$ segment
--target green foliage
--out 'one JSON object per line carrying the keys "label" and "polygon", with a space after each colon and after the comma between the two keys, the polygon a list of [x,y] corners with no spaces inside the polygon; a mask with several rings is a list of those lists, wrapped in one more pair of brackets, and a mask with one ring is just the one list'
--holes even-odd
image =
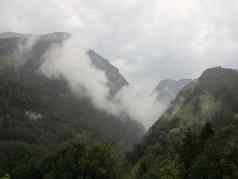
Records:
{"label": "green foliage", "polygon": [[68,144],[58,151],[46,157],[42,162],[39,168],[41,171],[43,179],[75,179],[73,178],[92,179],[97,178],[104,179],[109,179],[113,178],[115,179],[119,178],[120,174],[120,164],[119,159],[117,154],[111,145],[103,144],[97,144],[88,146],[88,145],[80,143],[71,143],[73,144]]}
{"label": "green foliage", "polygon": [[205,124],[199,133],[195,132],[190,129],[183,131],[183,135],[180,140],[172,140],[171,138],[167,138],[167,144],[161,142],[147,149],[143,157],[143,158],[138,161],[134,176],[134,178],[154,178],[158,179],[163,178],[168,179],[166,178],[176,179],[180,178],[185,179],[219,179],[221,178],[234,179],[238,177],[238,134],[237,130],[238,124],[234,118],[228,126],[217,129],[209,122]]}
{"label": "green foliage", "polygon": [[35,147],[24,144],[20,144],[12,143],[15,147],[15,151],[12,146],[6,147],[6,145],[1,145],[0,166],[0,176],[4,177],[7,172],[12,179],[30,179],[34,178],[39,179],[76,179],[74,178],[91,179],[97,178],[104,179],[109,179],[113,178],[116,179],[120,178],[122,170],[121,169],[121,162],[118,153],[112,145],[104,144],[91,144],[80,142],[75,141],[63,145],[58,147],[57,151],[53,152],[41,151],[37,150]]}
{"label": "green foliage", "polygon": [[177,160],[166,160],[162,162],[160,168],[159,166],[160,178],[163,179],[182,179],[182,176],[183,166],[181,162]]}
{"label": "green foliage", "polygon": [[0,179],[10,179],[10,178],[9,174],[7,174],[2,177],[0,177]]}
{"label": "green foliage", "polygon": [[37,177],[37,175],[33,175],[33,171],[34,165],[39,158],[46,152],[39,147],[33,145],[17,142],[13,142],[7,141],[5,142],[0,142],[0,176],[4,176],[7,172],[11,177],[13,179],[20,179],[22,178],[29,179],[33,176]]}
{"label": "green foliage", "polygon": [[89,171],[88,170],[88,174],[92,176],[92,178],[115,178],[115,179],[119,177],[119,171],[118,173],[119,168],[118,157],[111,145],[98,145],[92,147],[89,151],[88,160],[89,162],[87,167]]}
{"label": "green foliage", "polygon": [[[0,72],[0,79],[1,83],[0,90],[0,140],[15,140],[35,144],[39,144],[47,146],[61,143],[66,140],[79,135],[93,136],[97,140],[103,142],[116,144],[121,151],[130,149],[134,143],[138,141],[143,131],[141,125],[134,121],[128,119],[123,121],[114,116],[110,115],[103,111],[97,110],[91,103],[89,99],[76,97],[70,90],[67,84],[63,79],[59,80],[48,79],[47,77],[37,73],[29,71],[29,72],[11,69],[6,69]],[[41,116],[41,118],[37,120],[32,119],[26,114],[29,112]]]}
{"label": "green foliage", "polygon": [[[49,79],[37,72],[42,62],[41,56],[50,46],[51,42],[40,41],[29,56],[28,63],[18,69],[13,67],[16,61],[12,56],[17,43],[17,39],[0,40],[0,133],[0,179],[108,179],[238,179],[238,122],[237,118],[238,110],[238,72],[234,70],[218,68],[208,69],[197,81],[185,87],[176,99],[172,106],[150,130],[142,143],[136,146],[135,150],[128,155],[129,164],[121,159],[120,153],[127,150],[138,141],[142,132],[142,127],[136,122],[129,120],[122,121],[102,111],[96,110],[87,98],[78,98],[69,90],[67,82],[63,79],[55,80]],[[40,116],[40,118],[34,119],[28,113]],[[119,149],[119,153],[115,148]]]}
{"label": "green foliage", "polygon": [[[0,70],[0,151],[0,176],[4,176],[7,172],[11,177],[11,179],[31,179],[54,178],[74,179],[75,175],[80,176],[106,178],[119,178],[120,163],[117,154],[121,154],[125,151],[130,149],[134,143],[138,142],[143,132],[143,129],[140,124],[129,119],[123,121],[118,118],[103,111],[97,110],[93,105],[88,98],[81,98],[73,94],[68,87],[67,82],[63,79],[56,80],[50,79],[37,72],[20,68],[18,69],[9,67]],[[59,152],[49,155],[56,149],[60,151],[62,144],[72,140],[79,141],[83,140],[85,144],[80,147],[73,147],[67,146],[63,154]],[[117,152],[110,146],[105,144],[111,144],[117,148]],[[101,145],[91,146],[95,141]],[[32,115],[41,116],[38,118],[31,117]]]}
{"label": "green foliage", "polygon": [[15,65],[15,63],[16,63],[14,58],[12,57],[5,56],[7,57],[0,56],[0,70],[2,68],[6,68],[6,67]]}
{"label": "green foliage", "polygon": [[147,156],[139,161],[136,166],[131,172],[131,178],[134,179],[182,179],[183,165],[183,163],[176,157],[178,156],[173,156],[175,157],[170,159],[170,157],[169,156],[165,157],[160,157],[153,155],[147,155]]}

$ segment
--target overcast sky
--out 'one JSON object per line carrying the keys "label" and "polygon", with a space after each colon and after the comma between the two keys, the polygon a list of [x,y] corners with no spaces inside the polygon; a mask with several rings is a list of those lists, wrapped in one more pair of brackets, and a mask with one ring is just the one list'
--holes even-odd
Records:
{"label": "overcast sky", "polygon": [[92,48],[116,65],[131,83],[136,83],[146,87],[153,85],[161,79],[168,78],[196,78],[205,68],[213,66],[221,66],[238,68],[238,0],[162,0],[0,0],[0,32],[9,31],[28,33],[47,33],[57,31],[64,31],[74,33],[81,37],[82,45],[88,48]]}

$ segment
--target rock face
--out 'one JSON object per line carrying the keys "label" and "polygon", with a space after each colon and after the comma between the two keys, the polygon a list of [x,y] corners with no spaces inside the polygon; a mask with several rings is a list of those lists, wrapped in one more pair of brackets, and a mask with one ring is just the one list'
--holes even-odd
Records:
{"label": "rock face", "polygon": [[[24,59],[24,66],[25,70],[35,71],[39,69],[39,68],[44,62],[44,55],[48,49],[55,45],[61,45],[72,36],[68,33],[62,32],[58,32],[47,34],[42,35],[22,34],[10,32],[7,32],[0,34],[0,55],[1,61],[9,61],[9,57],[13,61],[19,59],[19,58]],[[118,69],[114,66],[106,59],[99,55],[93,50],[88,50],[87,54],[89,57],[93,65],[100,70],[104,71],[108,79],[108,85],[110,89],[111,94],[113,95],[124,86],[129,84],[124,77],[120,73]],[[28,46],[28,49],[24,51],[20,48],[23,46]],[[16,53],[20,50],[22,52],[20,58],[18,53]]]}
{"label": "rock face", "polygon": [[182,79],[177,81],[172,79],[167,79],[165,80],[160,81],[159,85],[154,89],[153,94],[154,92],[157,96],[157,100],[161,102],[162,104],[166,106],[166,109],[176,97],[183,88],[193,80],[189,79]]}
{"label": "rock face", "polygon": [[[136,176],[143,176],[145,178],[159,178],[163,175],[166,179],[168,174],[174,174],[172,178],[184,178],[188,179],[201,178],[212,178],[216,176],[215,178],[238,178],[237,168],[238,134],[237,130],[238,126],[238,70],[215,67],[205,71],[198,80],[191,82],[183,88],[169,108],[149,130],[140,144],[135,149],[130,158],[135,163]],[[222,171],[226,171],[228,166],[229,172],[225,173]]]}
{"label": "rock face", "polygon": [[238,102],[238,71],[219,67],[217,67],[206,70],[197,81],[193,81],[183,88],[183,89],[176,98],[174,102],[168,110],[157,122],[152,128],[151,130],[161,127],[163,122],[167,123],[168,121],[172,123],[176,124],[176,128],[187,128],[194,127],[198,128],[208,121],[212,121],[217,120],[219,115],[219,119],[229,118],[233,118],[237,114],[238,110],[237,106]]}
{"label": "rock face", "polygon": [[11,38],[25,38],[31,36],[31,34],[24,34],[12,32],[2,32],[4,33],[0,33],[0,39]]}
{"label": "rock face", "polygon": [[108,79],[108,85],[110,88],[111,92],[113,95],[124,86],[129,84],[128,83],[124,77],[120,74],[119,69],[114,66],[106,59],[105,59],[99,55],[94,51],[93,50],[89,50],[87,53],[91,60],[93,65],[95,65],[95,67],[105,72],[106,75]]}
{"label": "rock face", "polygon": [[[103,111],[96,109],[88,98],[76,96],[69,88],[67,81],[63,79],[50,79],[38,71],[44,61],[44,53],[53,45],[60,45],[71,36],[67,33],[58,32],[44,35],[34,35],[11,33],[0,34],[0,80],[1,84],[0,91],[0,146],[2,141],[6,142],[11,141],[15,143],[19,142],[23,144],[31,144],[37,147],[40,145],[46,148],[54,146],[77,137],[93,138],[98,142],[113,143],[122,151],[130,149],[140,138],[143,134],[143,129],[142,125],[128,118],[122,121],[120,117],[111,115]],[[91,49],[88,54],[94,65],[99,69],[104,71],[108,77],[112,94],[114,94],[122,87],[128,83],[119,72],[119,70]],[[29,48],[19,55],[18,50],[22,48],[21,44],[29,43],[29,38],[35,42],[27,44]],[[18,64],[18,60],[24,60],[24,64]]]}
{"label": "rock face", "polygon": [[204,125],[208,122],[212,124],[216,128],[221,128],[227,125],[237,118],[238,110],[238,72],[237,70],[221,68],[222,67],[214,67],[216,68],[207,69],[201,76],[197,81],[191,81],[188,85],[184,87],[170,107],[150,129],[145,138],[144,142],[148,144],[145,145],[152,145],[158,142],[163,138],[170,135],[177,136],[183,135],[183,131],[187,129],[191,129],[195,132],[199,132]]}

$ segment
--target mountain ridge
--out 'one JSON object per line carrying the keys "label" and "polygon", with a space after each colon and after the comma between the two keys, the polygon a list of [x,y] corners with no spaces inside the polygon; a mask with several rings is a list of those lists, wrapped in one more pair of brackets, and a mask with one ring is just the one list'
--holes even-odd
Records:
{"label": "mountain ridge", "polygon": [[[19,54],[17,52],[19,49],[19,45],[23,46],[26,45],[28,40],[33,41],[31,45],[30,51],[25,54],[23,54],[21,58],[25,60],[24,68],[34,71],[38,70],[45,60],[43,55],[50,49],[52,45],[64,45],[62,44],[73,36],[71,34],[64,32],[57,32],[45,34],[38,35],[30,34],[23,34],[11,32],[0,33],[0,61],[2,56],[4,58],[10,59],[19,58],[15,56]],[[119,69],[114,66],[106,59],[101,56],[92,49],[88,49],[86,53],[88,56],[92,64],[98,69],[104,71],[108,79],[108,85],[110,89],[111,94],[113,95],[118,92],[118,90],[125,86],[129,84],[119,71]]]}
{"label": "mountain ridge", "polygon": [[[203,72],[199,79],[190,83],[180,92],[171,106],[157,121],[150,129],[144,137],[142,141],[135,149],[129,158],[135,165],[134,171],[136,176],[152,177],[166,176],[165,170],[173,173],[174,178],[190,179],[197,178],[207,178],[215,176],[219,178],[228,177],[232,177],[236,178],[238,176],[237,169],[237,160],[238,134],[236,129],[238,125],[237,119],[238,115],[238,70],[230,69],[220,67],[208,68]],[[222,173],[228,168],[230,173]],[[234,158],[230,159],[232,155]],[[149,170],[142,170],[145,168]]]}
{"label": "mountain ridge", "polygon": [[[26,43],[26,39],[17,37],[7,38],[0,39],[0,102],[0,176],[10,174],[12,178],[16,177],[15,170],[18,170],[18,161],[24,165],[29,163],[29,158],[39,157],[35,153],[39,150],[42,155],[47,156],[49,152],[53,153],[57,149],[74,141],[79,144],[83,139],[86,146],[91,146],[92,143],[112,145],[119,151],[120,155],[124,155],[125,152],[132,149],[133,144],[138,143],[144,132],[143,126],[136,121],[131,119],[127,116],[117,116],[108,113],[95,107],[92,102],[88,97],[76,95],[71,89],[67,80],[63,77],[55,78],[49,78],[38,70],[44,61],[43,57],[45,52],[49,49],[51,45],[56,43],[60,46],[65,39],[65,35],[60,33],[55,34],[47,35],[42,38],[37,40],[30,51],[19,57],[15,52],[18,47],[18,43]],[[100,56],[92,60],[101,60],[103,64],[110,67],[109,72],[113,72],[115,76],[119,75],[119,71]],[[22,60],[27,59],[25,63],[20,65],[15,64],[17,59]],[[122,82],[113,90],[119,90],[123,86],[125,81]],[[12,155],[15,159],[9,159]],[[19,156],[14,154],[20,152]],[[29,157],[25,160],[23,156]],[[25,172],[24,168],[21,172]]]}

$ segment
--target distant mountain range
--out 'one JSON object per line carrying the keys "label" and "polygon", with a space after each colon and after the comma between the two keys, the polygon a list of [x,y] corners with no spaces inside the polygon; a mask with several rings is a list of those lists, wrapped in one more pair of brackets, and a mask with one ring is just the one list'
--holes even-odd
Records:
{"label": "distant mountain range", "polygon": [[10,38],[27,38],[33,36],[32,34],[25,34],[13,32],[2,32],[4,33],[0,33],[0,38],[2,39],[4,39],[7,38],[5,39]]}
{"label": "distant mountain range", "polygon": [[192,79],[182,79],[178,80],[168,79],[164,79],[166,80],[161,80],[157,86],[153,91],[152,94],[157,96],[156,97],[157,101],[161,103],[163,106],[165,110],[169,107],[179,93],[185,86],[191,82],[192,82]]}
{"label": "distant mountain range", "polygon": [[170,121],[176,118],[176,123],[182,128],[186,128],[195,126],[198,127],[198,123],[202,125],[208,121],[211,121],[218,116],[221,118],[233,118],[236,114],[237,110],[235,105],[238,100],[237,96],[238,94],[238,71],[230,69],[226,69],[219,67],[206,70],[197,81],[193,81],[186,86],[176,98],[174,102],[169,109],[161,118],[158,123],[165,121]]}

